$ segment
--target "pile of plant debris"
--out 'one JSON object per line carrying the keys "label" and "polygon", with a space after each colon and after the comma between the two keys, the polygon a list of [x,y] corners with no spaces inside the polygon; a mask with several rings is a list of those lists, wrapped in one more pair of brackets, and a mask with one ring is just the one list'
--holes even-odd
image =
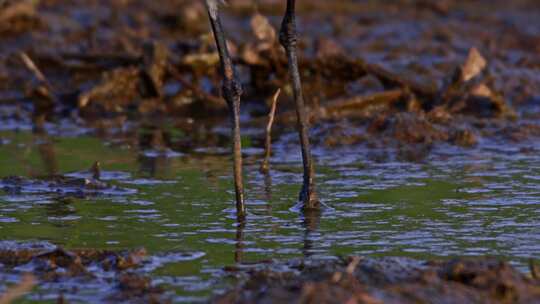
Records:
{"label": "pile of plant debris", "polygon": [[[540,32],[532,25],[538,18],[534,1],[441,1],[436,4],[419,0],[382,1],[321,1],[299,3],[301,68],[311,119],[319,144],[334,145],[365,143],[370,145],[407,144],[428,147],[437,142],[448,142],[462,146],[473,146],[483,137],[503,136],[504,140],[524,140],[540,135],[540,127],[530,120],[539,116],[534,106],[540,88],[539,67]],[[42,129],[47,122],[59,123],[67,117],[83,125],[105,130],[124,126],[127,121],[136,121],[135,127],[142,125],[161,128],[166,121],[189,134],[195,128],[205,127],[216,117],[226,118],[226,105],[220,97],[219,60],[207,22],[204,7],[199,1],[169,1],[160,4],[141,0],[127,1],[3,1],[0,10],[0,30],[3,34],[0,45],[0,105],[16,105],[18,110],[2,116],[2,120],[31,118],[35,129]],[[250,114],[249,122],[262,129],[268,109],[267,101],[277,88],[284,88],[283,98],[290,98],[285,55],[277,40],[276,32],[283,10],[284,1],[236,1],[223,9],[231,49],[245,90],[243,109]],[[279,103],[275,133],[291,130],[295,116],[289,103]]]}

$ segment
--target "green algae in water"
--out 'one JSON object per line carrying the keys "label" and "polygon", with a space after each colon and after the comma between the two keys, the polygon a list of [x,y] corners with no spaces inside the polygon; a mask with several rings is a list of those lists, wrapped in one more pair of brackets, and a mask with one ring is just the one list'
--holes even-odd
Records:
{"label": "green algae in water", "polygon": [[[263,260],[302,257],[327,259],[337,255],[402,256],[424,259],[469,255],[489,255],[505,258],[525,271],[528,258],[540,258],[540,211],[539,205],[540,159],[535,146],[524,149],[486,143],[474,149],[438,148],[422,163],[407,163],[389,159],[385,162],[371,161],[366,148],[351,147],[341,150],[317,150],[321,196],[326,204],[334,208],[318,217],[304,217],[291,211],[301,180],[300,159],[293,147],[277,144],[272,162],[271,182],[257,172],[259,155],[247,155],[248,206],[250,213],[244,226],[235,222],[229,155],[203,152],[179,154],[149,154],[124,144],[103,143],[100,139],[89,136],[39,138],[25,132],[5,132],[0,135],[7,143],[0,147],[0,175],[39,176],[54,172],[82,176],[95,160],[102,163],[104,180],[109,184],[137,191],[128,195],[102,195],[65,198],[53,193],[1,193],[0,198],[0,239],[24,242],[44,241],[70,249],[86,248],[119,250],[145,247],[151,255],[139,271],[149,274],[156,282],[175,292],[177,301],[190,302],[224,290],[230,282],[222,268],[240,262],[251,263]],[[56,293],[54,287],[38,293]]]}

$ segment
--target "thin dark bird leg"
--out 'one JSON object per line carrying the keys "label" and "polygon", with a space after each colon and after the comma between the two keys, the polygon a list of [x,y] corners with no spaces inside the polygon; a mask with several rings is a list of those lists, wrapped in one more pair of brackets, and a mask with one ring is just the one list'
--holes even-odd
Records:
{"label": "thin dark bird leg", "polygon": [[225,36],[219,15],[218,0],[205,0],[205,2],[216,43],[220,58],[221,66],[221,71],[223,78],[222,94],[229,108],[232,128],[233,145],[234,175],[237,216],[244,216],[246,212],[244,201],[243,179],[242,172],[241,135],[240,134],[240,98],[242,93],[242,89],[239,82],[236,77],[232,61],[228,51]]}
{"label": "thin dark bird leg", "polygon": [[319,202],[316,194],[314,176],[314,170],[310,147],[308,132],[308,124],[306,116],[300,76],[298,67],[297,52],[297,39],[295,15],[295,0],[287,0],[287,6],[285,15],[281,27],[279,38],[280,42],[285,49],[287,54],[288,60],[289,73],[292,83],[297,116],[297,127],[300,139],[302,154],[304,175],[302,188],[299,198],[303,205],[304,209],[315,209],[319,207]]}

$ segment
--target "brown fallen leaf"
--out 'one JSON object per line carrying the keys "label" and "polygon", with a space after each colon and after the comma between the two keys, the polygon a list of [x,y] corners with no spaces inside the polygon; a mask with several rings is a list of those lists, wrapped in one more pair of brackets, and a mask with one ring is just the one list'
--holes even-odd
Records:
{"label": "brown fallen leaf", "polygon": [[32,18],[36,16],[36,7],[37,1],[30,1],[21,0],[17,1],[0,1],[0,23],[9,23],[12,19],[21,17],[25,17]]}
{"label": "brown fallen leaf", "polygon": [[503,95],[496,92],[489,87],[485,83],[481,83],[471,88],[470,95],[473,99],[478,98],[488,100],[498,116],[503,116],[509,118],[516,118],[517,115],[513,108],[507,104],[505,100]]}
{"label": "brown fallen leaf", "polygon": [[250,24],[252,29],[255,36],[259,41],[263,41],[271,43],[275,42],[277,37],[276,32],[266,17],[258,13],[256,13],[251,19]]}
{"label": "brown fallen leaf", "polygon": [[465,62],[461,67],[461,81],[467,82],[474,78],[484,71],[487,66],[487,62],[486,60],[477,49],[473,47],[470,50],[467,58]]}

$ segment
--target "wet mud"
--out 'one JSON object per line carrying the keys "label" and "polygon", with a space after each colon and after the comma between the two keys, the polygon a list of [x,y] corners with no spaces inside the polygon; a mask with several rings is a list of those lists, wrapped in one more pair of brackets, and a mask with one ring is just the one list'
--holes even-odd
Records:
{"label": "wet mud", "polygon": [[[126,301],[134,303],[157,303],[166,302],[165,293],[163,289],[153,286],[150,278],[132,271],[141,266],[147,257],[147,252],[143,249],[131,251],[83,250],[67,250],[47,244],[30,244],[14,243],[9,246],[3,243],[0,252],[0,262],[2,266],[2,276],[17,276],[23,274],[31,275],[35,279],[37,284],[50,286],[55,289],[58,296],[55,300],[59,303],[69,302],[62,294],[69,294],[69,299],[77,301],[96,301],[111,302]],[[84,285],[93,287],[101,285],[100,294],[87,297]],[[33,300],[40,300],[39,293],[34,296]],[[8,289],[4,294],[10,293]]]}
{"label": "wet mud", "polygon": [[[324,1],[312,1],[299,6],[301,68],[311,120],[318,144],[330,146],[351,144],[420,146],[419,150],[440,142],[466,147],[475,145],[484,138],[502,137],[506,141],[521,141],[539,137],[539,128],[528,120],[538,116],[536,106],[540,84],[538,73],[539,33],[534,21],[538,19],[535,1],[493,2],[444,1],[438,4],[422,1],[363,2],[351,1],[330,4]],[[210,125],[218,116],[226,123],[226,106],[220,97],[220,78],[218,74],[218,57],[209,34],[203,4],[190,1],[175,1],[160,5],[139,1],[76,1],[72,3],[61,1],[5,1],[0,23],[5,33],[0,49],[1,58],[0,75],[3,80],[0,104],[18,104],[17,112],[4,119],[31,120],[34,129],[41,129],[49,123],[76,117],[79,124],[100,130],[123,127],[129,121],[135,122],[134,129],[143,124],[160,128],[168,116],[175,127],[189,134],[195,125]],[[285,55],[278,42],[276,32],[283,4],[276,1],[259,1],[257,6],[248,1],[232,1],[225,11],[225,24],[230,37],[230,44],[244,87],[243,109],[250,117],[244,122],[262,129],[270,105],[268,101],[277,88],[285,88],[282,99],[290,99]],[[282,102],[278,108],[274,134],[293,131],[294,115],[290,102]],[[343,121],[348,123],[346,130],[342,130]]]}
{"label": "wet mud", "polygon": [[136,193],[136,190],[124,188],[108,184],[97,179],[79,178],[61,175],[55,175],[57,176],[42,177],[38,179],[28,179],[23,177],[15,176],[7,177],[0,180],[0,187],[2,187],[6,194],[12,196],[24,194],[55,194],[59,197],[67,198],[71,196],[76,197],[99,196],[129,195]]}
{"label": "wet mud", "polygon": [[291,262],[286,266],[289,271],[275,271],[270,268],[251,271],[245,283],[236,289],[214,299],[212,303],[388,303],[540,303],[540,281],[537,277],[527,276],[515,269],[507,263],[496,259],[460,258],[443,261],[424,262],[405,258],[365,258],[356,256],[334,261],[318,262]]}

